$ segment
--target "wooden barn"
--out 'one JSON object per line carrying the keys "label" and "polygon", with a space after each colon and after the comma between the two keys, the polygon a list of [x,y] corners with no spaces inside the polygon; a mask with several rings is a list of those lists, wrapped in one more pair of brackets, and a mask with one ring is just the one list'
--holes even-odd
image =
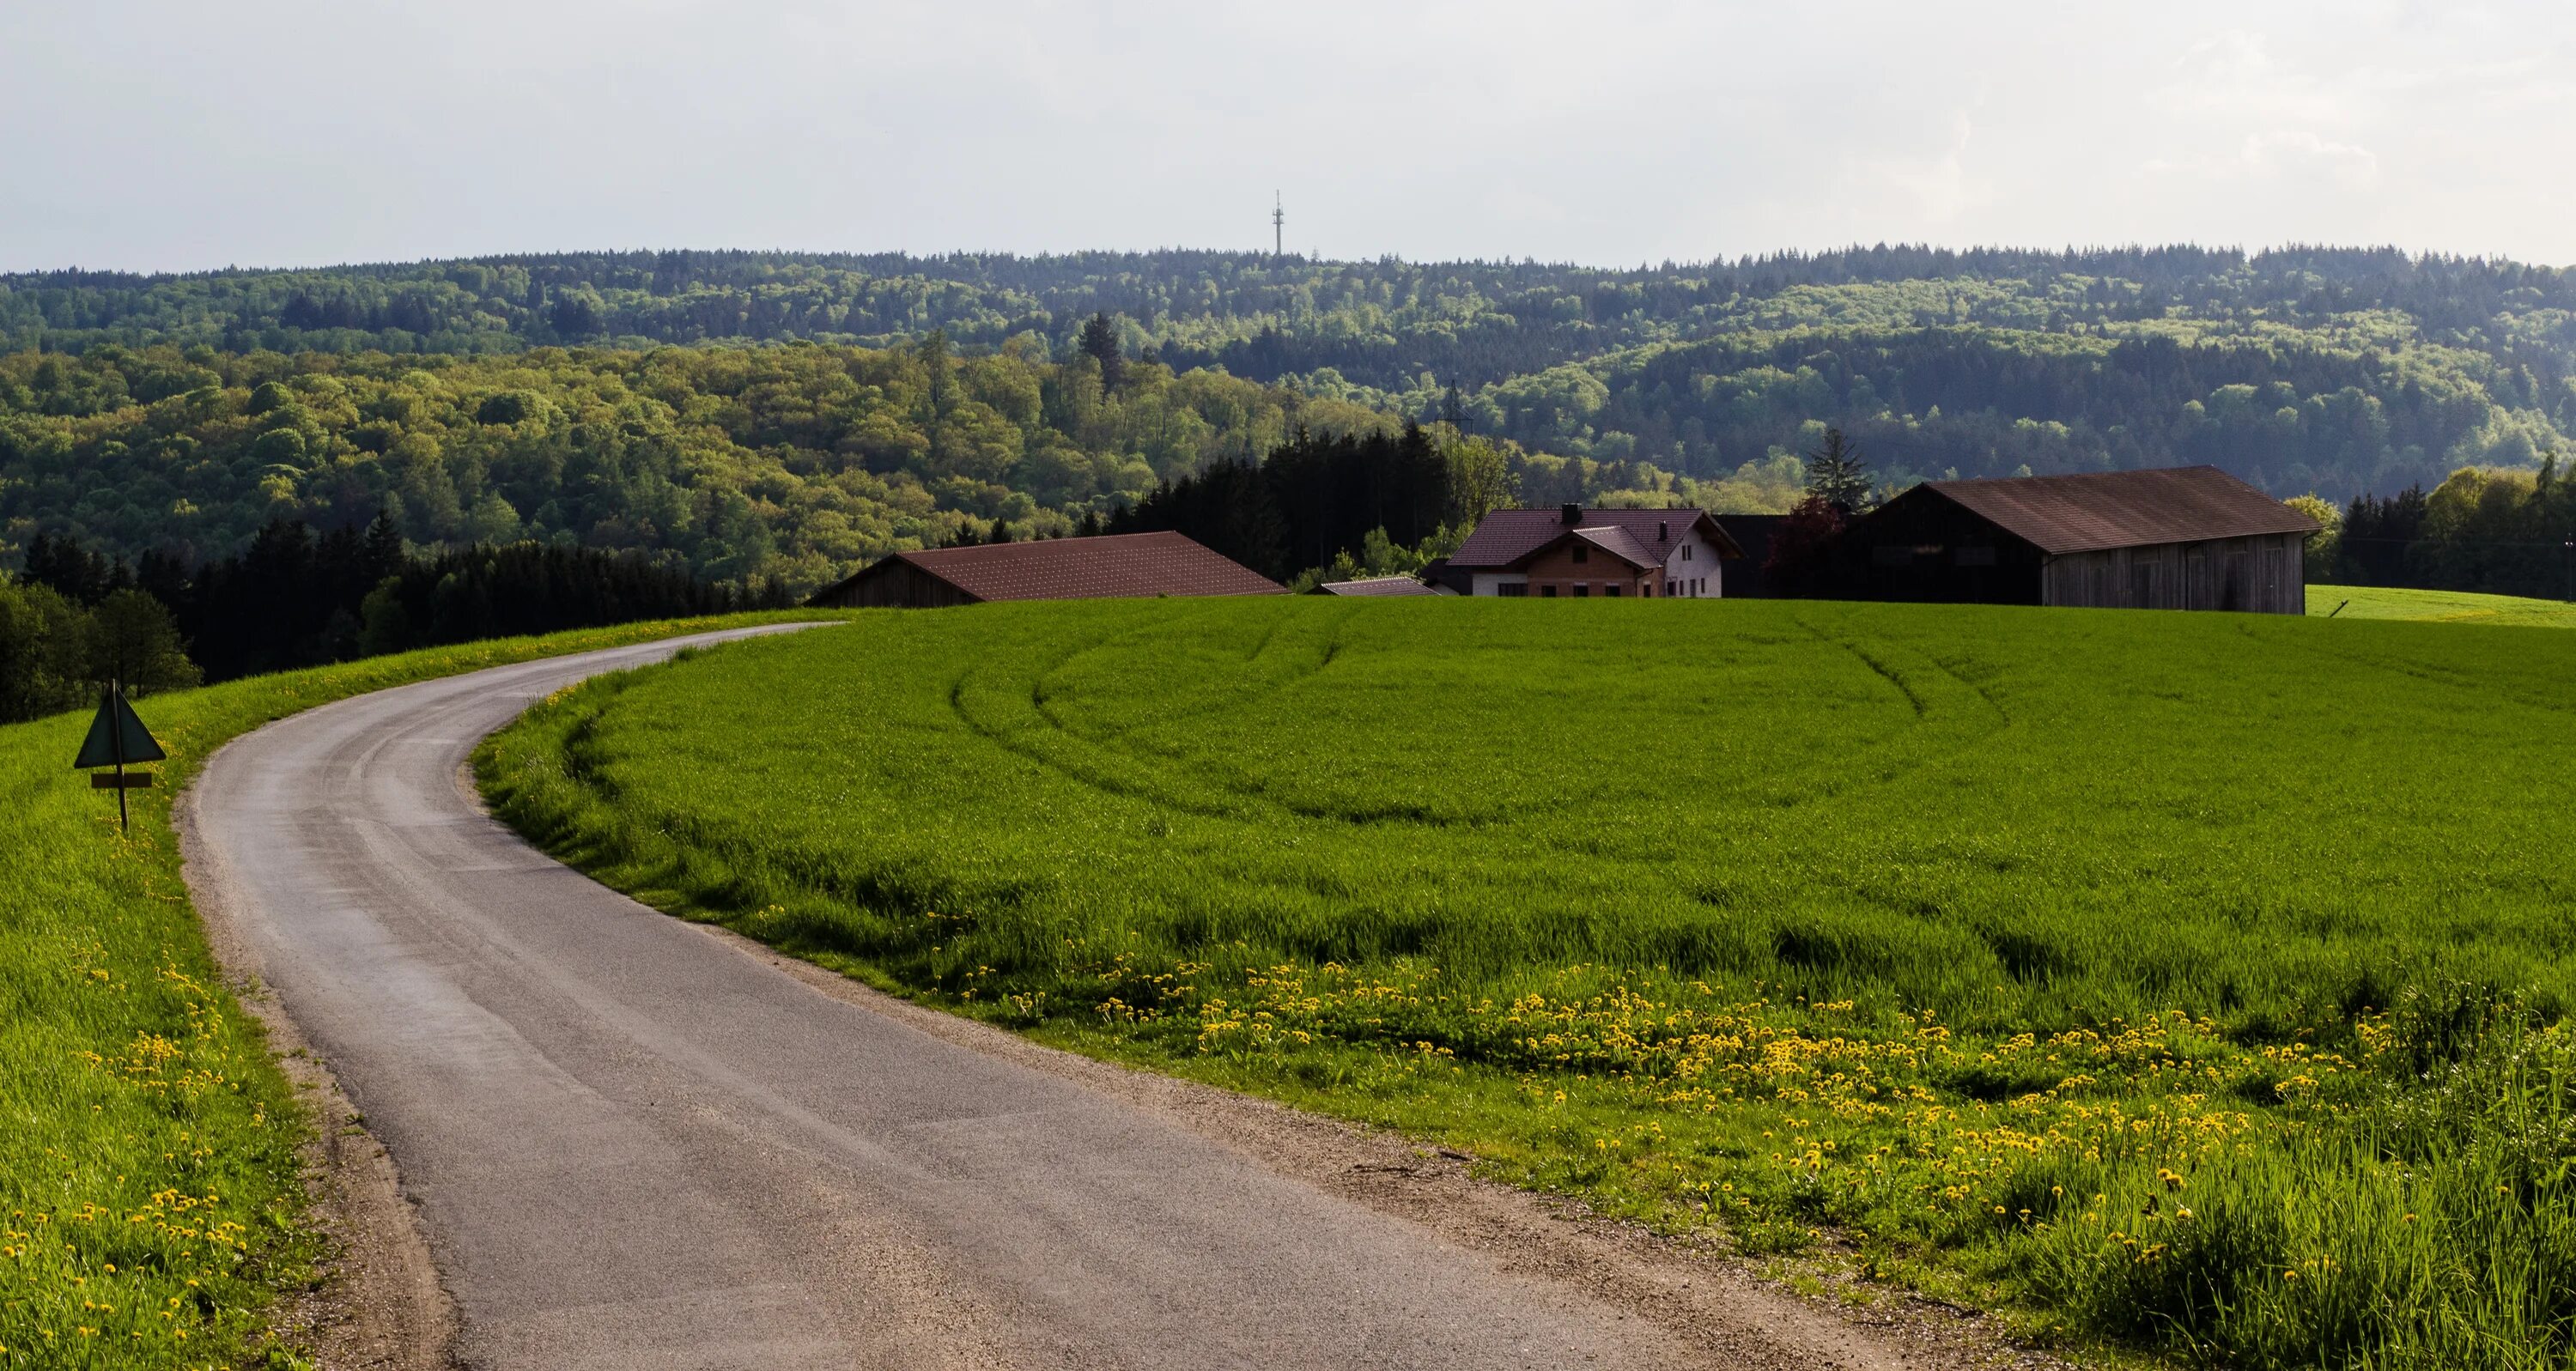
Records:
{"label": "wooden barn", "polygon": [[992,601],[1135,597],[1282,594],[1285,588],[1177,532],[1151,532],[919,550],[892,554],[808,599],[817,607],[942,607]]}
{"label": "wooden barn", "polygon": [[1865,598],[2102,607],[2217,610],[2295,614],[2305,613],[2304,547],[2319,524],[2214,466],[2189,467],[2043,477],[1932,482],[1916,486],[1851,524],[1842,544],[1846,570]]}
{"label": "wooden barn", "polygon": [[1729,598],[1763,598],[1774,594],[1765,574],[1772,534],[1788,516],[1782,515],[1744,515],[1712,514],[1712,520],[1742,552],[1741,558],[1729,564],[1724,574],[1724,593]]}

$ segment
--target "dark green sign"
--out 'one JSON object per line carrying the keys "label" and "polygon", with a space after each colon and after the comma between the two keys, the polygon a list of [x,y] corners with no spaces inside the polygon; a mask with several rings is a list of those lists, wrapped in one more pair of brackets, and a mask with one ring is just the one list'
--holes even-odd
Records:
{"label": "dark green sign", "polygon": [[115,768],[113,776],[93,775],[93,788],[115,789],[118,796],[120,832],[125,830],[129,821],[127,790],[151,786],[149,774],[126,775],[126,765],[163,760],[166,754],[123,698],[120,684],[111,682],[104,693],[102,703],[74,764],[76,769]]}
{"label": "dark green sign", "polygon": [[163,760],[167,756],[119,692],[111,690],[103,700],[74,765],[76,769],[88,769]]}

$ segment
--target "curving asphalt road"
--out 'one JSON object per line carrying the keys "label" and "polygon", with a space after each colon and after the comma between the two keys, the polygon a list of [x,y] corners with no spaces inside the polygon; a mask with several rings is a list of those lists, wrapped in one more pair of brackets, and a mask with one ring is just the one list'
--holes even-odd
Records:
{"label": "curving asphalt road", "polygon": [[494,669],[340,701],[239,738],[206,767],[194,798],[192,881],[226,910],[282,1005],[390,1150],[462,1319],[458,1355],[471,1368],[1133,1367],[1470,1368],[1703,1365],[1707,1355],[1570,1286],[1513,1273],[1498,1256],[1290,1178],[1155,1113],[835,997],[692,926],[643,907],[540,855],[470,802],[458,774],[474,743],[543,695],[584,676],[667,657],[671,641]]}

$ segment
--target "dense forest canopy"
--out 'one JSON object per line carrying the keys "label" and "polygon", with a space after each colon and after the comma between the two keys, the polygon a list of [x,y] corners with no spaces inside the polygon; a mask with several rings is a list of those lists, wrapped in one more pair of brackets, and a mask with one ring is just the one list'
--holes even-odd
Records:
{"label": "dense forest canopy", "polygon": [[[1128,362],[1111,390],[1093,359],[1037,363],[1016,349],[958,358],[935,335],[907,349],[801,344],[744,348],[548,349],[505,356],[230,353],[100,344],[79,355],[25,353],[0,359],[0,548],[17,560],[39,535],[59,534],[111,558],[161,553],[189,566],[236,552],[278,519],[349,529],[383,514],[414,545],[502,544],[525,540],[661,554],[706,581],[809,590],[884,552],[985,536],[1000,522],[1022,537],[1060,534],[1220,461],[1257,462],[1298,438],[1391,432],[1399,425],[1379,410],[1211,372]],[[1690,499],[1732,508],[1768,508],[1792,497],[1796,462],[1754,465],[1719,482],[1681,482],[1650,464],[1556,457],[1510,449],[1510,470],[1534,498]]]}
{"label": "dense forest canopy", "polygon": [[0,276],[0,538],[4,565],[38,532],[63,533],[117,555],[229,556],[281,516],[335,529],[388,510],[414,544],[538,541],[657,553],[707,580],[812,587],[883,551],[979,535],[1000,520],[1024,535],[1064,531],[1219,462],[1258,461],[1296,436],[1392,433],[1405,421],[1497,442],[1525,499],[1692,499],[1732,509],[1782,509],[1799,485],[1798,460],[1832,424],[1860,442],[1883,483],[2213,461],[2284,497],[2313,491],[2335,502],[2438,485],[2461,466],[2533,470],[2576,429],[2576,272],[2504,262],[2327,248],[2018,251],[1884,247],[1621,270],[1525,262],[1356,262],[1186,251],[1033,257],[631,251],[158,277],[76,270]]}
{"label": "dense forest canopy", "polygon": [[1093,313],[1118,319],[1129,346],[1169,349],[1183,367],[1213,362],[1260,381],[1329,367],[1356,384],[1400,391],[1426,371],[1471,389],[1603,351],[1737,330],[1965,325],[2050,332],[2159,325],[2184,333],[2360,332],[2564,363],[2575,342],[2576,272],[2499,261],[2408,255],[2392,249],[2284,248],[2257,254],[2193,247],[2050,251],[1886,246],[1624,269],[1524,262],[1350,262],[1205,251],[937,256],[682,251],[522,255],[451,261],[154,276],[76,270],[0,275],[0,347],[75,350],[95,341],[203,343],[227,350],[515,351],[538,346],[813,340],[889,345],[941,328],[960,345],[990,347],[1027,335],[1067,354]]}

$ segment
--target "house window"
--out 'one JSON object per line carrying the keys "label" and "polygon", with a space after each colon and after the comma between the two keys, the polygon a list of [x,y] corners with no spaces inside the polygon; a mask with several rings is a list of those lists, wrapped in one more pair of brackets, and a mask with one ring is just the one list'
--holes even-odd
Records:
{"label": "house window", "polygon": [[1526,597],[1528,593],[1528,587],[1526,583],[1504,583],[1497,586],[1497,594],[1502,597]]}
{"label": "house window", "polygon": [[1590,593],[1590,587],[1588,583],[1575,583],[1572,588],[1573,596],[1579,598],[1588,597]]}
{"label": "house window", "polygon": [[1621,586],[1615,583],[1605,584],[1603,591],[1604,595],[1608,597],[1619,597],[1622,592]]}
{"label": "house window", "polygon": [[1693,555],[1692,544],[1683,544],[1680,550],[1681,560],[1693,560]]}
{"label": "house window", "polygon": [[1555,598],[1558,594],[1558,587],[1553,583],[1541,586],[1541,598]]}
{"label": "house window", "polygon": [[1575,563],[1580,564],[1588,562],[1588,548],[1580,542],[1573,546],[1571,560]]}

